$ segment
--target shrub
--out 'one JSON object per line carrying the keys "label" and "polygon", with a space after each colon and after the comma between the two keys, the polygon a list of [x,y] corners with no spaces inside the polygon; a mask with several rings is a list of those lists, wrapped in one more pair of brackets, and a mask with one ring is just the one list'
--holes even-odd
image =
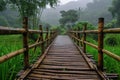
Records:
{"label": "shrub", "polygon": [[119,44],[120,38],[118,35],[107,35],[104,40],[105,44],[109,46],[115,46]]}

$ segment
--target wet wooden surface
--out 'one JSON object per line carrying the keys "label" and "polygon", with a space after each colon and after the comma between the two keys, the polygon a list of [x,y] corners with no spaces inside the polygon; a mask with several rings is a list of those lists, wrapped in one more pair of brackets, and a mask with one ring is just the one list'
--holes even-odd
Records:
{"label": "wet wooden surface", "polygon": [[90,68],[86,61],[83,57],[82,55],[75,46],[71,40],[68,36],[58,36],[55,41],[52,45],[50,49],[42,62],[37,68],[32,69],[32,70],[25,79],[32,80],[57,80],[55,79],[64,80],[101,80],[100,77],[95,70]]}

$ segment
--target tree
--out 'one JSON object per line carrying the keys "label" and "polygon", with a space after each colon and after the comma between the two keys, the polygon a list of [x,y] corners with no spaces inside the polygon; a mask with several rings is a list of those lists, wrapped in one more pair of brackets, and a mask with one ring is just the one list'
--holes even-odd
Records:
{"label": "tree", "polygon": [[[50,5],[52,7],[57,4],[58,0],[1,0],[0,3],[1,5],[1,1],[3,4],[3,2],[7,5],[11,5],[17,8],[17,9],[19,13],[21,18],[25,17],[29,17],[30,23],[32,23],[31,27],[32,26],[31,28],[33,28],[37,26],[38,26],[38,24],[40,21],[40,19],[39,19],[41,16],[43,9],[47,6],[45,5]],[[1,9],[3,9],[2,7]]]}
{"label": "tree", "polygon": [[0,11],[4,11],[2,10],[6,9],[6,2],[4,0],[0,0]]}
{"label": "tree", "polygon": [[117,23],[116,23],[119,27],[120,23],[120,0],[113,0],[112,5],[109,9],[109,10],[112,14],[114,18],[115,17],[117,19]]}
{"label": "tree", "polygon": [[16,6],[17,7],[19,12],[20,12],[21,17],[28,16],[36,15],[36,13],[37,13],[39,9],[47,7],[45,6],[49,4],[51,5],[49,6],[52,6],[57,3],[58,0],[8,0],[7,2],[8,4],[12,4]]}
{"label": "tree", "polygon": [[70,10],[66,11],[60,11],[62,17],[59,21],[62,26],[72,26],[79,18],[76,10]]}

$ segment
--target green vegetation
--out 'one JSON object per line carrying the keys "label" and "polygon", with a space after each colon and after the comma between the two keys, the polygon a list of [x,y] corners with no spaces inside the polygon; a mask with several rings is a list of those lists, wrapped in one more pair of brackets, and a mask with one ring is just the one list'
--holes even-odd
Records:
{"label": "green vegetation", "polygon": [[[116,73],[119,74],[119,79],[120,79],[120,63],[114,59],[105,54],[104,54],[104,67],[106,70],[105,70],[107,73]],[[120,44],[115,46],[114,47],[109,45],[108,45],[108,43],[106,43],[104,44],[104,49],[105,49],[112,52],[120,56],[119,52],[120,52],[119,46],[120,47]],[[87,53],[92,54],[94,57],[95,58],[95,61],[98,61],[98,53],[97,50],[91,47],[92,47],[87,45]],[[97,42],[91,38],[89,37],[87,40],[89,40],[89,42],[93,43],[93,44],[97,44]],[[111,37],[108,35],[106,37]],[[120,41],[119,39],[118,40]],[[119,35],[120,36],[120,35]],[[120,37],[119,37],[120,38]],[[111,44],[111,43],[110,44]]]}
{"label": "green vegetation", "polygon": [[109,10],[112,14],[115,19],[117,19],[117,28],[120,24],[120,7],[119,3],[120,5],[120,0],[113,0],[112,5],[109,9]]}
{"label": "green vegetation", "polygon": [[[23,69],[24,65],[23,64],[23,54],[22,54],[20,55],[19,55],[1,64],[0,65],[0,80],[14,80],[16,76],[17,73],[22,69]],[[0,46],[1,44],[0,49],[0,56],[2,56],[9,53],[14,51],[17,50],[21,49],[22,47],[22,36],[20,35],[9,35],[4,36],[0,36]],[[38,57],[39,55],[40,57],[40,49],[39,46],[36,50],[35,54],[34,51],[34,49],[32,49],[29,51],[30,63],[33,63]],[[34,42],[35,41],[29,40],[29,42],[30,44]]]}
{"label": "green vegetation", "polygon": [[[119,51],[120,53],[120,48],[119,50],[120,44],[120,34],[105,34],[104,37],[104,49],[105,49],[111,52],[116,54],[116,55],[120,56]],[[119,74],[119,80],[120,78],[120,63],[111,57],[107,56],[109,55],[104,54],[104,67],[106,70],[106,72],[111,73],[115,73]],[[87,53],[92,54],[94,57],[96,62],[97,60],[98,62],[98,53],[97,49],[95,49],[92,47],[88,45],[87,46]],[[96,45],[98,45],[97,38],[97,34],[88,34],[87,37],[87,41]],[[81,31],[85,23],[86,25],[86,22],[80,22],[78,23],[74,26],[74,29],[78,29],[78,27],[79,27]],[[96,27],[91,25],[89,24],[91,23],[87,23],[88,25],[88,29],[86,30],[92,30],[96,29]]]}
{"label": "green vegetation", "polygon": [[62,27],[67,27],[68,29],[72,27],[79,18],[76,10],[70,10],[66,11],[60,11],[62,17],[59,21]]}

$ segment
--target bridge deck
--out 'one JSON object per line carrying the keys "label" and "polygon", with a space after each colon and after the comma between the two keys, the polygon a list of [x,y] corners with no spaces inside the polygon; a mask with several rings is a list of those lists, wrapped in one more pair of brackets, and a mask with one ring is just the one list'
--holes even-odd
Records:
{"label": "bridge deck", "polygon": [[77,80],[75,79],[80,80],[101,80],[101,78],[95,69],[91,68],[88,64],[90,62],[87,62],[83,56],[76,47],[68,36],[58,36],[55,41],[51,46],[47,54],[40,64],[39,65],[38,67],[32,69],[29,73],[25,78],[25,80],[27,79],[30,80],[52,80],[56,79],[65,80]]}

